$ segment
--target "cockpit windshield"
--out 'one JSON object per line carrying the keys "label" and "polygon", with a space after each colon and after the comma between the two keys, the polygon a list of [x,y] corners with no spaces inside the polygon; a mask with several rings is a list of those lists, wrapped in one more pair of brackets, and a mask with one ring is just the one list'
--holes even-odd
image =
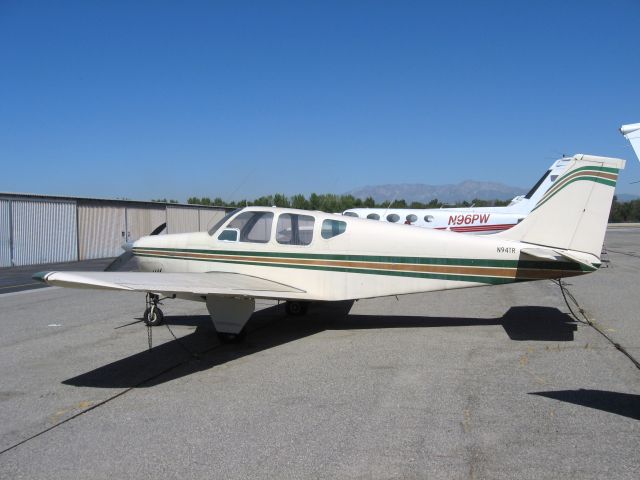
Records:
{"label": "cockpit windshield", "polygon": [[228,213],[220,220],[213,225],[208,231],[209,235],[213,235],[223,224],[227,222],[230,218],[241,210],[241,208],[238,208]]}
{"label": "cockpit windshield", "polygon": [[551,170],[548,170],[538,181],[532,188],[525,196],[524,198],[529,199],[531,198],[551,172]]}

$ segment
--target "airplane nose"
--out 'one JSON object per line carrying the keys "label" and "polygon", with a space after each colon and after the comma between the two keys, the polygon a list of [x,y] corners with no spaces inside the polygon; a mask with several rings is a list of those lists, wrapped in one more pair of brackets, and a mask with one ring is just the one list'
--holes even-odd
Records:
{"label": "airplane nose", "polygon": [[121,245],[121,248],[126,252],[131,252],[135,246],[136,242],[126,242]]}

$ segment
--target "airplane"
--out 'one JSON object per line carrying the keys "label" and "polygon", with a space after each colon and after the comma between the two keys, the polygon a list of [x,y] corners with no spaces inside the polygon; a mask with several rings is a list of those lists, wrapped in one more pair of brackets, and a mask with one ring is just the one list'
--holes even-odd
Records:
{"label": "airplane", "polygon": [[631,144],[639,160],[640,160],[640,123],[635,123],[621,126],[620,131]]}
{"label": "airplane", "polygon": [[569,158],[557,159],[525,196],[516,196],[508,206],[498,207],[443,208],[435,209],[387,208],[354,208],[343,211],[343,215],[395,223],[411,224],[419,227],[473,234],[490,234],[509,229],[524,219],[555,181],[566,169],[569,163]]}
{"label": "airplane", "polygon": [[618,173],[626,165],[624,160],[579,154],[569,158],[566,171],[545,194],[526,218],[510,229],[493,235],[473,236],[362,219],[323,212],[271,207],[246,207],[230,213],[207,232],[146,236],[136,241],[123,255],[137,257],[141,272],[118,272],[53,271],[36,273],[33,278],[50,285],[147,293],[144,322],[151,326],[161,323],[163,315],[158,306],[161,296],[204,302],[221,341],[236,341],[242,338],[245,325],[253,313],[256,299],[286,300],[286,311],[292,315],[303,315],[311,301],[343,301],[575,276],[593,272],[601,266],[600,256]]}

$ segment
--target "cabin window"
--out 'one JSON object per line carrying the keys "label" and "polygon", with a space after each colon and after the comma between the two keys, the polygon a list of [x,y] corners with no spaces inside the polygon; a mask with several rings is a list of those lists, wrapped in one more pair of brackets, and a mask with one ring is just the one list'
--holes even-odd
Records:
{"label": "cabin window", "polygon": [[360,216],[355,212],[345,211],[344,214],[346,216],[354,217],[358,218]]}
{"label": "cabin window", "polygon": [[410,214],[406,216],[406,221],[413,223],[417,221],[418,219],[418,217],[417,216],[413,214]]}
{"label": "cabin window", "polygon": [[370,213],[372,214],[367,215],[367,219],[375,220],[379,220],[380,219],[380,215],[375,213]]}
{"label": "cabin window", "polygon": [[434,221],[434,217],[431,215],[427,215],[424,217],[424,221],[430,223]]}
{"label": "cabin window", "polygon": [[334,220],[330,220],[328,219],[323,221],[322,226],[321,236],[325,239],[329,239],[342,234],[346,231],[346,222],[342,221]]}
{"label": "cabin window", "polygon": [[273,212],[249,211],[240,214],[231,221],[225,230],[232,229],[237,229],[240,233],[240,242],[267,243],[270,239],[273,220]]}
{"label": "cabin window", "polygon": [[395,214],[388,214],[386,218],[388,222],[390,222],[394,223],[398,222],[400,218],[399,215]]}
{"label": "cabin window", "polygon": [[279,216],[276,229],[276,239],[278,243],[288,245],[309,245],[312,241],[315,218],[311,216],[286,213]]}

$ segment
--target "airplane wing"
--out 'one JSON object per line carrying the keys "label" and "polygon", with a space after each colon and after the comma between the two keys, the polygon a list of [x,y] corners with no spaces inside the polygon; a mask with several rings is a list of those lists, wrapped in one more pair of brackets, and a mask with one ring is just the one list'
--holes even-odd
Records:
{"label": "airplane wing", "polygon": [[190,273],[128,272],[53,271],[36,273],[33,278],[50,285],[66,287],[115,290],[160,293],[167,295],[188,293],[198,295],[244,296],[256,298],[287,298],[291,294],[300,294],[306,292],[300,289],[261,278],[241,274],[224,272]]}

